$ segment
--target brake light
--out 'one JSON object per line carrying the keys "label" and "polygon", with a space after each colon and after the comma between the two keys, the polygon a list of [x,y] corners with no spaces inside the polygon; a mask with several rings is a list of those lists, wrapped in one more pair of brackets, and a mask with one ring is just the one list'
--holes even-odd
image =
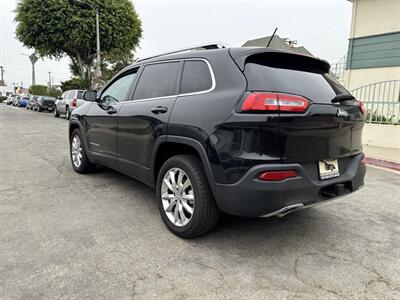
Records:
{"label": "brake light", "polygon": [[289,178],[297,177],[297,172],[293,170],[288,170],[284,171],[280,170],[281,171],[268,171],[263,173],[258,176],[258,179],[265,181],[280,181]]}
{"label": "brake light", "polygon": [[74,100],[73,98],[72,105],[75,109],[77,105],[77,100],[75,99]]}
{"label": "brake light", "polygon": [[362,102],[358,100],[356,100],[357,105],[359,108],[360,112],[364,115],[365,115],[366,110],[364,105],[363,102]]}
{"label": "brake light", "polygon": [[284,94],[278,93],[261,93],[253,92],[247,96],[241,107],[242,111],[270,111],[293,112],[305,112],[310,104],[309,100],[303,97],[295,95]]}

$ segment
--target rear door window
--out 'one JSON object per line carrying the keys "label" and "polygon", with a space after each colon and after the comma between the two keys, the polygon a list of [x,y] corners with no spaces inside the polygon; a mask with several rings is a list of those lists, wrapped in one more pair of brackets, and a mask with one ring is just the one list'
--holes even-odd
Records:
{"label": "rear door window", "polygon": [[348,94],[347,90],[337,82],[335,78],[320,67],[317,59],[313,65],[313,60],[309,58],[305,58],[299,55],[280,55],[266,53],[268,54],[259,55],[249,58],[245,66],[244,72],[248,82],[248,90],[255,91],[265,91],[278,92],[298,95],[306,97],[317,103],[331,104],[331,100],[338,94]]}
{"label": "rear door window", "polygon": [[189,60],[185,62],[182,76],[180,94],[184,94],[197,92],[206,91],[212,88],[212,79],[211,75],[210,70],[206,62],[199,60]]}
{"label": "rear door window", "polygon": [[77,91],[77,99],[83,99],[83,91]]}
{"label": "rear door window", "polygon": [[136,87],[133,99],[135,100],[142,99],[162,97],[172,96],[177,94],[177,81],[179,76],[180,66],[181,62],[167,62],[165,63],[161,63],[153,64],[145,66],[141,75],[138,83]]}

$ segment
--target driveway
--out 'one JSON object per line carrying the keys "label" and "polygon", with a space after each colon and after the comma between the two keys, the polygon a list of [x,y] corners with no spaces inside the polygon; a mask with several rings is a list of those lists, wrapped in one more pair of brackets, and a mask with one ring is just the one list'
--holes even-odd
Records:
{"label": "driveway", "polygon": [[252,219],[224,216],[214,232],[194,240],[183,240],[170,233],[161,221],[153,191],[144,185],[119,173],[106,169],[87,175],[79,175],[73,171],[69,161],[67,134],[68,122],[62,118],[54,118],[50,113],[41,113],[0,105],[0,299],[131,299],[283,299],[400,299],[400,175],[382,170],[368,167],[365,188],[351,195],[315,208],[294,213],[284,218]]}

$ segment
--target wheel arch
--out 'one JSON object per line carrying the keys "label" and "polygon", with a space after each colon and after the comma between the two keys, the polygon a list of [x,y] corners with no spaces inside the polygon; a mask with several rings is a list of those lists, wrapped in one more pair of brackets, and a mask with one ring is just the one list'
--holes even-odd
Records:
{"label": "wheel arch", "polygon": [[68,139],[70,141],[71,141],[71,137],[72,133],[75,129],[79,129],[81,135],[82,141],[80,141],[84,143],[86,149],[88,149],[87,145],[87,141],[83,130],[81,124],[77,122],[70,122],[69,126]]}
{"label": "wheel arch", "polygon": [[157,179],[158,173],[163,163],[169,158],[175,155],[184,154],[192,154],[197,156],[202,164],[210,187],[214,195],[215,183],[213,175],[209,161],[205,150],[201,143],[198,141],[190,138],[177,136],[163,136],[158,139],[155,144],[153,150],[149,175],[149,182],[150,186],[155,187]]}

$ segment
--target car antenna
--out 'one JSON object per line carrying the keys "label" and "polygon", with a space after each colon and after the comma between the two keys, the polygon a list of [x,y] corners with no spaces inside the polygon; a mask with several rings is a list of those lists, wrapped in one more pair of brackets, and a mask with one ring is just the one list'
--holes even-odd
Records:
{"label": "car antenna", "polygon": [[270,38],[270,39],[266,47],[268,48],[270,44],[272,41],[272,40],[274,37],[278,28],[279,27],[276,27],[271,37]]}

